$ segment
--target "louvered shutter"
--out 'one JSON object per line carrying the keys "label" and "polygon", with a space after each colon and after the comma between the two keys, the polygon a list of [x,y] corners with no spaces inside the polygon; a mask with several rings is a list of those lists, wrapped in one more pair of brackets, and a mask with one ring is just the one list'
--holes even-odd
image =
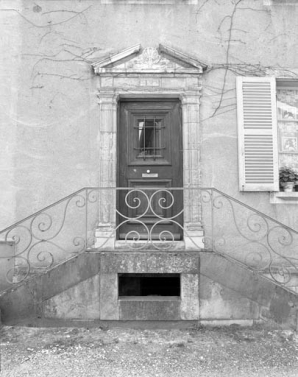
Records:
{"label": "louvered shutter", "polygon": [[239,171],[240,191],[279,191],[278,159],[277,138],[276,103],[276,89],[275,78],[267,77],[258,78],[254,77],[237,77],[237,107],[238,129],[239,163]]}

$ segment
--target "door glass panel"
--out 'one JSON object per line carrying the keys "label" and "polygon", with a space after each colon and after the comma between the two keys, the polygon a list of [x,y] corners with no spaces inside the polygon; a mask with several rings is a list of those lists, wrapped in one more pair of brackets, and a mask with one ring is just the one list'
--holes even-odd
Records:
{"label": "door glass panel", "polygon": [[135,132],[137,132],[137,145],[134,147],[137,151],[137,158],[150,159],[163,158],[162,150],[165,149],[162,145],[163,135],[163,128],[162,119],[148,118],[148,119],[145,118],[141,119],[137,119],[137,125],[135,128]]}

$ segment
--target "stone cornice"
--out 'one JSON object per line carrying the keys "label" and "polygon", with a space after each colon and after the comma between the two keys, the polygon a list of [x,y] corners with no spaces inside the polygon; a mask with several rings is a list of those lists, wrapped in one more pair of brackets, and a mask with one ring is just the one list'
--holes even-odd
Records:
{"label": "stone cornice", "polygon": [[95,73],[99,73],[101,70],[118,62],[121,62],[123,59],[137,55],[141,50],[141,45],[137,44],[118,53],[111,56],[109,56],[97,62],[92,63],[92,67],[93,67]]}
{"label": "stone cornice", "polygon": [[150,47],[143,49],[140,44],[133,46],[118,53],[105,58],[92,64],[95,73],[102,76],[146,74],[152,75],[153,74],[160,74],[191,75],[196,75],[201,74],[207,69],[207,65],[181,52],[169,47],[160,44],[158,48]]}
{"label": "stone cornice", "polygon": [[161,44],[159,44],[158,50],[161,55],[163,54],[169,57],[172,57],[185,63],[187,63],[192,66],[199,69],[200,70],[205,71],[208,67],[206,64],[199,61],[179,51],[166,46]]}

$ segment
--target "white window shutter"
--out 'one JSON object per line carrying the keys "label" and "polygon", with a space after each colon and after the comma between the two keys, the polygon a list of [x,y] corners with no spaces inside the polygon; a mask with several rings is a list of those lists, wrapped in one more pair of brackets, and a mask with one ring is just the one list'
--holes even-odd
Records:
{"label": "white window shutter", "polygon": [[276,87],[275,78],[269,77],[237,77],[236,87],[237,91],[237,107],[238,129],[239,163],[239,177],[240,191],[279,191],[278,153],[277,144],[276,96]]}

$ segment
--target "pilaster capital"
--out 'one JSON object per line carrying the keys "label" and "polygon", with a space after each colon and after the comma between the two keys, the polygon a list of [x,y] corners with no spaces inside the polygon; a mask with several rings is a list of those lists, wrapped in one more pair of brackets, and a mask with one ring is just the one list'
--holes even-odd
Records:
{"label": "pilaster capital", "polygon": [[200,95],[201,95],[200,91],[193,91],[191,92],[185,92],[180,95],[180,98],[182,106],[190,105],[199,106],[200,102]]}
{"label": "pilaster capital", "polygon": [[119,98],[119,95],[113,91],[99,91],[97,95],[99,105],[103,105],[103,104],[107,105],[111,105],[111,107],[117,106]]}

